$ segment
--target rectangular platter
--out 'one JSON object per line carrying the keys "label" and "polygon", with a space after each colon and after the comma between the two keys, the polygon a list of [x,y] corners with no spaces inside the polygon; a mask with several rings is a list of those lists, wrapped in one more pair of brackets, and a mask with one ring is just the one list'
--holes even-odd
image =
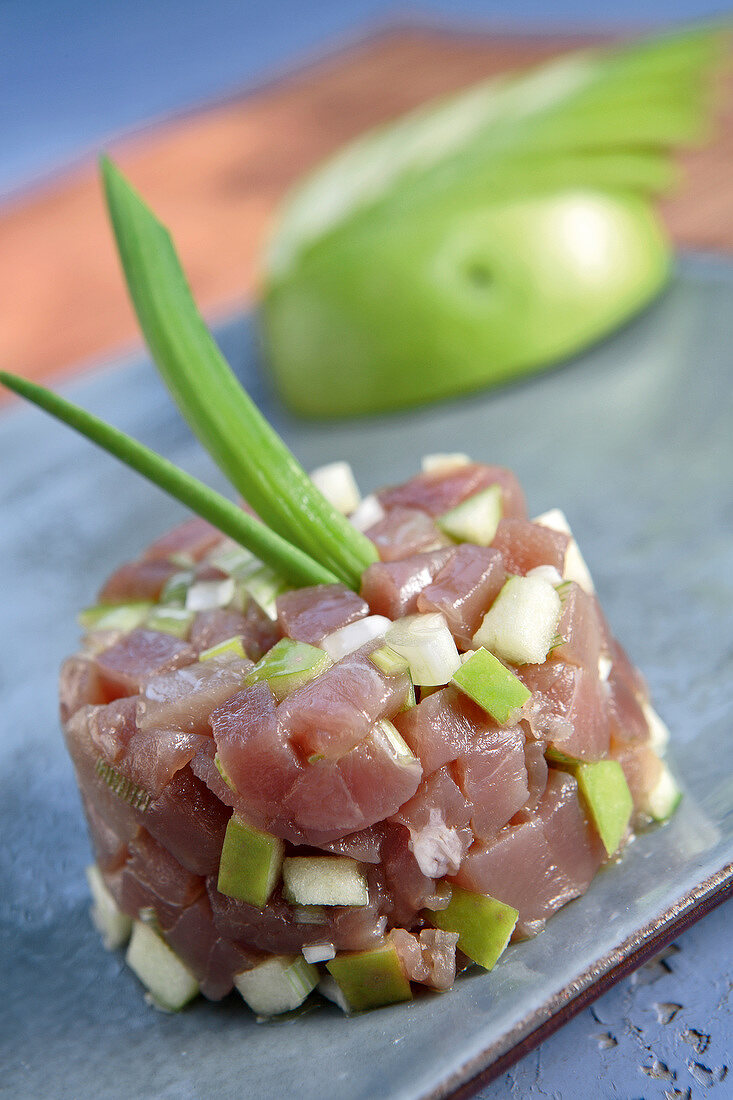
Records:
{"label": "rectangular platter", "polygon": [[[412,1100],[447,1096],[493,1065],[497,1070],[731,890],[733,852],[733,416],[730,352],[733,342],[733,262],[686,256],[664,298],[620,332],[567,365],[513,386],[398,415],[325,425],[299,423],[282,411],[256,367],[256,326],[252,318],[237,316],[218,330],[223,348],[251,393],[308,469],[334,457],[350,460],[364,491],[410,476],[424,452],[466,450],[476,459],[511,466],[523,481],[532,514],[559,505],[570,518],[612,626],[645,673],[658,709],[673,729],[670,763],[684,785],[685,799],[672,822],[638,837],[619,864],[603,870],[585,897],[560,910],[537,940],[511,947],[491,975],[474,968],[449,993],[351,1018],[320,1002],[295,1017],[259,1025],[235,997],[218,1006],[200,1000],[179,1016],[160,1015],[145,1006],[140,987],[118,954],[106,954],[90,924],[83,871],[89,852],[70,764],[66,757],[56,715],[56,669],[76,644],[75,612],[91,602],[106,574],[184,516],[179,507],[65,430],[26,408],[13,408],[0,417],[0,568],[5,579],[0,667],[5,722],[0,748],[0,962],[4,991],[0,1006],[0,1062],[8,1094],[60,1098],[285,1097]],[[110,364],[66,388],[69,395],[221,489],[221,478],[195,445],[146,360]]]}

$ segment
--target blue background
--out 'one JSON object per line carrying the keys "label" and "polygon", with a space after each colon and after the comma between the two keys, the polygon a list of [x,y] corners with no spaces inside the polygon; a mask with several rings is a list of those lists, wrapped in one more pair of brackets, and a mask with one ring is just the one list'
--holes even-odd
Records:
{"label": "blue background", "polygon": [[597,5],[571,0],[500,3],[475,0],[429,0],[418,5],[388,3],[383,0],[275,0],[263,4],[233,0],[150,0],[138,4],[129,0],[0,0],[0,196],[99,146],[110,135],[156,117],[228,93],[276,74],[278,70],[317,55],[388,21],[423,18],[518,30],[631,29],[731,14],[731,6],[695,0],[654,0],[645,4],[619,0],[612,5]]}

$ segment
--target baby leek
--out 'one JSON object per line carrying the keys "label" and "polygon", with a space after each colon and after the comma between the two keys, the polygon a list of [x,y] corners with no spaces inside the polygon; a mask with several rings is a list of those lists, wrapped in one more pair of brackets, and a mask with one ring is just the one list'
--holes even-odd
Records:
{"label": "baby leek", "polygon": [[219,494],[147,447],[58,395],[28,380],[0,370],[0,383],[35,404],[71,427],[142,475],[255,554],[294,584],[303,586],[336,582],[336,577],[326,568]]}
{"label": "baby leek", "polygon": [[108,158],[102,158],[101,167],[109,211],[130,295],[142,330],[158,370],[189,425],[229,479],[269,527],[316,560],[345,583],[358,588],[362,572],[377,556],[374,546],[325,499],[273,429],[261,415],[235,377],[198,312],[168,232]]}

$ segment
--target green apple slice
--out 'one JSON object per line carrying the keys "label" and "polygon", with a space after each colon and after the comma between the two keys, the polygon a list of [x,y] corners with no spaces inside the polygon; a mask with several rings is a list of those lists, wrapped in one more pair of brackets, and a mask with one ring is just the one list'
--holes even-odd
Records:
{"label": "green apple slice", "polygon": [[253,1012],[260,1016],[271,1016],[294,1010],[303,1003],[318,982],[318,970],[301,956],[274,956],[251,969],[234,976],[234,985]]}
{"label": "green apple slice", "polygon": [[392,945],[357,952],[340,954],[326,963],[326,967],[338,985],[350,1009],[354,1011],[361,1011],[413,999],[410,984],[405,976],[397,953]]}
{"label": "green apple slice", "polygon": [[241,636],[234,636],[218,643],[201,652],[198,660],[203,661],[225,657],[235,656],[246,659],[247,655],[244,649]]}
{"label": "green apple slice", "polygon": [[628,826],[633,810],[633,802],[624,773],[619,763],[613,760],[602,760],[594,763],[580,765],[573,769],[578,782],[578,786],[609,857],[617,851]]}
{"label": "green apple slice", "polygon": [[512,576],[506,582],[482,622],[473,639],[475,645],[484,647],[499,657],[517,665],[543,663],[555,640],[562,609],[560,597],[551,583],[539,576]]}
{"label": "green apple slice", "polygon": [[265,906],[280,876],[284,848],[282,840],[252,826],[233,813],[228,823],[221,855],[217,889],[223,894],[260,907]]}
{"label": "green apple slice", "polygon": [[492,485],[475,494],[440,516],[435,521],[437,526],[457,542],[469,542],[482,546],[489,546],[496,534],[497,528],[503,512],[503,500],[500,485]]}
{"label": "green apple slice", "polygon": [[429,910],[431,923],[445,931],[459,933],[458,947],[470,958],[490,971],[504,951],[518,920],[518,911],[502,902],[487,895],[474,893],[453,885],[451,899],[447,908],[436,911]]}
{"label": "green apple slice", "polygon": [[154,1005],[165,1011],[174,1012],[179,1010],[199,993],[199,987],[197,981],[185,965],[149,924],[134,920],[130,942],[126,956],[127,963],[147,989]]}
{"label": "green apple slice", "polygon": [[294,641],[288,638],[283,638],[273,646],[245,677],[245,684],[250,685],[263,681],[267,682],[276,698],[280,701],[293,691],[315,678],[332,665],[331,659],[323,650],[307,643]]}
{"label": "green apple slice", "polygon": [[302,906],[362,906],[368,904],[368,888],[365,874],[354,859],[340,856],[293,856],[285,859],[282,866],[283,892],[286,899],[291,903]]}
{"label": "green apple slice", "polygon": [[522,682],[491,653],[483,647],[471,653],[454,675],[452,683],[472,699],[501,725],[514,724],[517,712],[532,695]]}
{"label": "green apple slice", "polygon": [[120,910],[114,898],[109,890],[97,865],[94,864],[86,868],[86,876],[93,902],[90,913],[94,925],[101,935],[105,947],[110,951],[122,946],[128,941],[132,928],[132,919]]}

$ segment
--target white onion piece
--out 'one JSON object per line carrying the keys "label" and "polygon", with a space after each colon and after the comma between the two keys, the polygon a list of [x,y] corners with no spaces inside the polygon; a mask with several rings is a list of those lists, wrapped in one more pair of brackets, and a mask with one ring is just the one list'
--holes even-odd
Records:
{"label": "white onion piece", "polygon": [[554,586],[560,585],[563,581],[563,577],[555,567],[547,564],[535,567],[527,572],[526,576],[539,577],[547,581]]}
{"label": "white onion piece", "polygon": [[572,532],[566,517],[560,508],[552,508],[533,518],[531,522],[551,529],[572,536]]}
{"label": "white onion piece", "polygon": [[375,524],[381,521],[385,516],[385,511],[378,499],[375,495],[371,494],[364,498],[349,518],[351,525],[359,530],[363,532]]}
{"label": "white onion piece", "polygon": [[411,615],[392,624],[385,636],[387,643],[408,661],[413,684],[428,687],[448,684],[462,663],[457,648],[444,616],[440,613]]}
{"label": "white onion piece", "polygon": [[594,583],[586,562],[583,558],[566,517],[560,509],[555,508],[545,512],[534,518],[532,522],[569,535],[571,539],[566,551],[563,570],[563,577],[567,580],[574,581],[589,594],[593,595],[595,591]]}
{"label": "white onion piece", "polygon": [[358,620],[331,633],[318,644],[331,658],[335,662],[360,648],[367,643],[385,635],[388,628],[392,625],[392,621],[384,616],[374,615]]}
{"label": "white onion piece", "polygon": [[235,583],[231,577],[220,581],[202,581],[192,584],[186,594],[185,610],[194,611],[202,611],[225,607],[229,605],[235,596]]}
{"label": "white onion piece", "polygon": [[670,734],[668,727],[648,701],[642,701],[640,705],[648,726],[650,734],[649,746],[659,756],[663,755],[669,742]]}
{"label": "white onion piece", "polygon": [[422,472],[428,473],[448,470],[458,468],[470,464],[470,459],[468,455],[463,453],[456,452],[454,453],[434,453],[423,456],[421,463]]}
{"label": "white onion piece", "polygon": [[336,951],[333,943],[321,943],[301,948],[303,956],[308,963],[314,964],[331,960],[336,957]]}
{"label": "white onion piece", "polygon": [[345,1014],[350,1015],[352,1010],[343,992],[335,980],[330,974],[323,975],[318,984],[317,989],[320,994],[338,1006]]}
{"label": "white onion piece", "polygon": [[337,461],[314,469],[310,475],[311,480],[336,510],[345,515],[352,513],[357,509],[362,499],[351,467],[347,461]]}

